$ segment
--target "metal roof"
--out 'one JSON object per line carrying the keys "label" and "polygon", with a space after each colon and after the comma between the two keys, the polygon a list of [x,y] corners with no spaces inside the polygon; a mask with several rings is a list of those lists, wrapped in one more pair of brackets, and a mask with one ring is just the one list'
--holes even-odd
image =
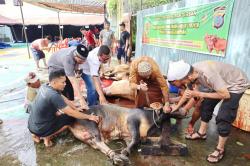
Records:
{"label": "metal roof", "polygon": [[104,12],[104,8],[105,0],[24,0],[24,2],[25,2],[42,7],[48,8],[53,10],[66,11],[71,12],[90,13],[94,13],[103,14]]}

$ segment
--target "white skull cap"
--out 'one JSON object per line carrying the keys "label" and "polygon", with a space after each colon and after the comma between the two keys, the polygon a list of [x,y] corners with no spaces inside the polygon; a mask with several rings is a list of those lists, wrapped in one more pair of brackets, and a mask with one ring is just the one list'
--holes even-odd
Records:
{"label": "white skull cap", "polygon": [[145,61],[143,61],[139,63],[138,66],[138,74],[141,76],[149,76],[150,75],[152,71],[152,67],[151,64]]}
{"label": "white skull cap", "polygon": [[185,62],[183,61],[185,60],[181,60],[179,61],[175,61],[177,62],[170,61],[169,63],[169,67],[167,77],[168,81],[171,81],[180,80],[187,76],[190,70],[191,66],[191,65]]}

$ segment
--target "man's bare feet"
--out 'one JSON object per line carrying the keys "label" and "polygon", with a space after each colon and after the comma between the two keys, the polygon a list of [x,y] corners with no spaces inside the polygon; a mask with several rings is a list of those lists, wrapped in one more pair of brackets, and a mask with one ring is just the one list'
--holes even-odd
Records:
{"label": "man's bare feet", "polygon": [[34,134],[32,134],[32,138],[34,142],[39,143],[40,143],[40,137],[39,137]]}
{"label": "man's bare feet", "polygon": [[53,143],[50,138],[46,137],[44,139],[43,137],[45,147],[49,147],[53,146]]}

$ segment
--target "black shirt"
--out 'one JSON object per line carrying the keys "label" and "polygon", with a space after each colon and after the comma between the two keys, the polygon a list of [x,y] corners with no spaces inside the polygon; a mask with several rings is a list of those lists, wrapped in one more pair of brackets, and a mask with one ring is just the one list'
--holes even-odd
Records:
{"label": "black shirt", "polygon": [[67,105],[61,95],[61,93],[55,90],[47,84],[43,84],[40,88],[38,93],[34,101],[32,102],[31,107],[31,111],[28,123],[28,129],[34,133],[42,133],[40,134],[46,133],[49,129],[53,127],[53,126],[56,122],[56,112],[60,109],[64,109]]}
{"label": "black shirt", "polygon": [[120,40],[120,47],[123,48],[125,47],[126,41],[128,38],[129,40],[130,35],[128,31],[123,31],[122,33],[121,31]]}

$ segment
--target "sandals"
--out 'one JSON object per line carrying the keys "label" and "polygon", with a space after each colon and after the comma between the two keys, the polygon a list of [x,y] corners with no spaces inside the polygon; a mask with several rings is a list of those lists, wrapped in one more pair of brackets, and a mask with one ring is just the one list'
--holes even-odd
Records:
{"label": "sandals", "polygon": [[[217,148],[214,150],[218,152],[218,155],[213,155],[211,154],[207,156],[206,160],[210,163],[217,163],[221,161],[224,156],[225,152],[224,150],[221,150]],[[209,160],[209,158],[216,159],[214,160]]]}
{"label": "sandals", "polygon": [[[206,140],[207,136],[205,132],[205,134],[202,134],[197,131],[198,132],[194,132],[191,134],[187,134],[185,137],[185,139],[190,140]],[[198,136],[193,138],[194,133],[195,134],[199,135]]]}

